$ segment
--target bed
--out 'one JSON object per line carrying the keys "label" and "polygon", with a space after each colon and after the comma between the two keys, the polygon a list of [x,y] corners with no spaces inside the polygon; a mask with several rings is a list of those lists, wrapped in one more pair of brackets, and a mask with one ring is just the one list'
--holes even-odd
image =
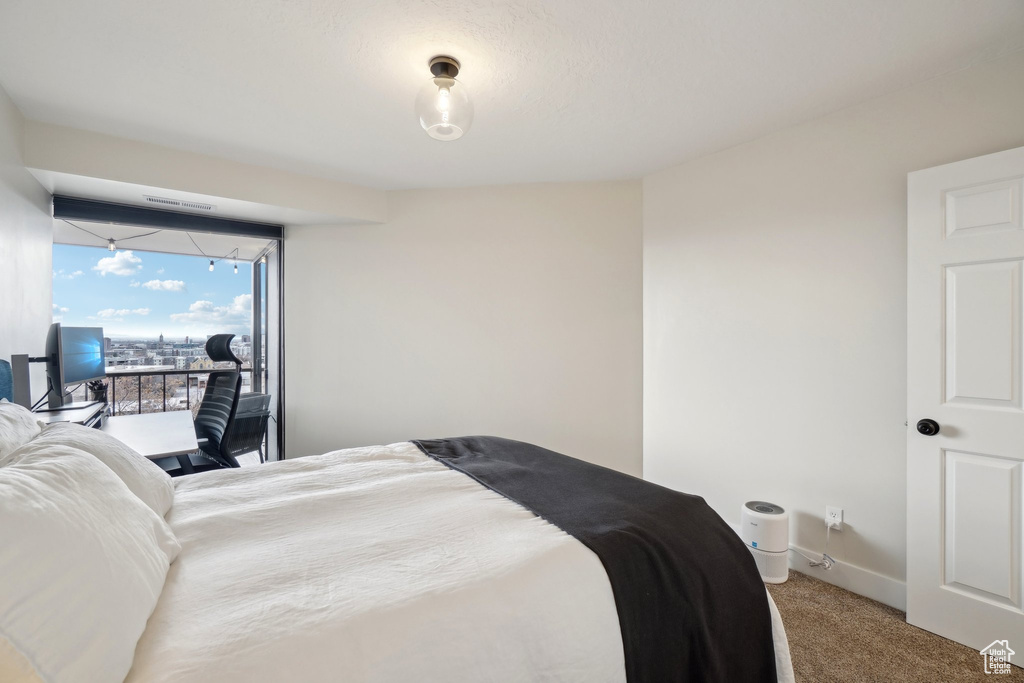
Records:
{"label": "bed", "polygon": [[[476,441],[443,440],[351,449],[251,468],[211,472],[175,480],[163,521],[148,520],[166,557],[164,577],[131,650],[85,669],[70,652],[53,652],[54,642],[88,636],[59,634],[43,644],[12,632],[24,626],[0,621],[0,677],[24,670],[24,680],[80,680],[81,671],[104,672],[90,679],[153,683],[199,681],[652,681],[653,670],[635,662],[639,646],[624,639],[626,626],[605,561],[584,542],[503,493],[494,481],[444,450]],[[765,620],[769,632],[757,642],[738,642],[709,616],[716,655],[689,649],[685,674],[680,669],[670,680],[738,680],[729,671],[756,672],[746,680],[793,680],[782,619],[761,585],[764,598],[745,617],[726,616],[724,628],[751,633],[741,622]],[[111,465],[110,446],[84,429],[50,428],[5,461],[0,451],[0,503],[4,498],[4,472],[24,466],[44,467],[74,451],[100,454],[138,498],[151,491]],[[164,505],[161,493],[147,503],[155,519]],[[176,547],[161,534],[160,522],[166,522]],[[659,639],[640,627],[640,640]],[[698,584],[722,573],[714,567]],[[520,463],[504,464],[502,471],[518,470]],[[752,561],[738,571],[756,573]],[[10,552],[0,551],[0,571]],[[13,541],[0,530],[0,544]],[[497,441],[515,450],[518,442]],[[88,477],[100,477],[91,464]],[[105,633],[102,646],[115,638]]]}

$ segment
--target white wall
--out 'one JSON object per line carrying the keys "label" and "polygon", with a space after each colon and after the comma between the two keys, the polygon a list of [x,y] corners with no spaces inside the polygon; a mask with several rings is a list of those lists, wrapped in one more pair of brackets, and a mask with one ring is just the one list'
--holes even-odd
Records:
{"label": "white wall", "polygon": [[488,434],[524,440],[638,475],[641,470],[641,213],[641,183],[556,184],[389,193],[389,220],[385,225],[288,228],[285,249],[287,458],[345,447],[420,438]]}
{"label": "white wall", "polygon": [[[4,90],[0,87],[0,357],[9,360],[12,354],[23,353],[38,355],[43,354],[46,334],[52,316],[52,224],[49,195],[22,165],[21,135],[24,119]],[[37,373],[33,377],[33,397],[39,397],[46,389],[38,385],[41,376]]]}
{"label": "white wall", "polygon": [[644,474],[650,480],[703,496],[728,521],[738,524],[740,504],[749,499],[773,500],[795,512],[792,542],[821,553],[824,541],[824,506],[830,504],[845,508],[847,530],[833,536],[830,554],[846,564],[823,577],[899,606],[905,577],[906,313],[906,174],[910,171],[1024,145],[1024,52],[999,61],[971,68],[647,177],[644,181]]}
{"label": "white wall", "polygon": [[306,215],[313,214],[318,221],[345,222],[379,222],[385,218],[386,196],[384,191],[262,166],[253,165],[92,132],[33,121],[25,121],[23,153],[25,166],[35,170],[60,192],[62,184],[73,188],[68,194],[129,203],[140,202],[142,195],[155,189],[205,196],[196,200],[216,199],[220,209],[229,215],[256,220],[310,223]]}

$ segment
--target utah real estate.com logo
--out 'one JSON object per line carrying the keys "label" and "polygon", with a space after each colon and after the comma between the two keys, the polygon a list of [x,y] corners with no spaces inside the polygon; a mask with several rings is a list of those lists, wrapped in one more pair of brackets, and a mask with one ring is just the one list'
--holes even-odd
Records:
{"label": "utah real estate.com logo", "polygon": [[984,670],[985,674],[1007,674],[1011,673],[1010,657],[1016,653],[1010,647],[1007,640],[997,640],[992,643],[980,651],[984,659]]}

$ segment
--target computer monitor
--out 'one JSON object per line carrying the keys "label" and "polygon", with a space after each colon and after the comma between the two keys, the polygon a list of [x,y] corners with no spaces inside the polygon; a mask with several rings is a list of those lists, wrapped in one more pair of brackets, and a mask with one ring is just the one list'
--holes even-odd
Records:
{"label": "computer monitor", "polygon": [[105,355],[102,327],[64,327],[59,323],[53,323],[48,333],[46,343],[46,369],[50,386],[49,403],[51,408],[63,406],[66,387],[105,377]]}

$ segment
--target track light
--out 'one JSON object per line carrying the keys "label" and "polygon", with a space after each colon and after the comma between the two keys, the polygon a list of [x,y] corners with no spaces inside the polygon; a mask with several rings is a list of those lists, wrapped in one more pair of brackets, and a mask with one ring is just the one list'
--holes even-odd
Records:
{"label": "track light", "polygon": [[209,271],[212,272],[214,271],[214,261],[212,260],[210,260],[209,265]]}
{"label": "track light", "polygon": [[108,251],[112,252],[116,251],[116,244],[114,239],[112,238],[108,238]]}

